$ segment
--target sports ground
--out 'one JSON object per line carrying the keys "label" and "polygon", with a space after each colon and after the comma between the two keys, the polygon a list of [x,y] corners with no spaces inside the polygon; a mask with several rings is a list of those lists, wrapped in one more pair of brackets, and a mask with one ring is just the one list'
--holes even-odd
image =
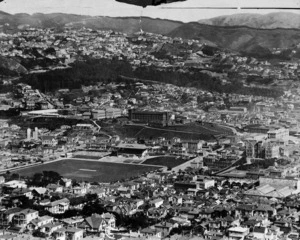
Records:
{"label": "sports ground", "polygon": [[161,157],[156,157],[148,159],[141,164],[158,165],[162,166],[161,165],[165,166],[169,168],[172,168],[182,164],[188,161],[181,158],[177,158],[174,156],[159,156]]}
{"label": "sports ground", "polygon": [[22,176],[31,176],[37,173],[41,173],[44,171],[54,171],[58,173],[62,176],[68,178],[79,180],[83,180],[93,182],[110,182],[117,181],[123,179],[127,179],[131,177],[139,176],[144,173],[159,169],[160,167],[151,166],[145,165],[140,165],[119,163],[101,162],[97,161],[81,160],[69,159],[61,160],[27,168],[16,171]]}
{"label": "sports ground", "polygon": [[[204,123],[206,124],[191,123],[180,125],[174,126],[162,127],[158,128],[149,126],[135,125],[115,126],[114,129],[116,131],[110,134],[116,134],[123,137],[135,138],[146,139],[156,139],[159,137],[164,137],[167,139],[171,139],[175,137],[178,137],[183,140],[208,140],[215,139],[214,135],[215,136],[224,135],[233,135],[232,131],[228,128],[220,126],[216,124],[212,124]],[[110,128],[105,130],[110,131]]]}

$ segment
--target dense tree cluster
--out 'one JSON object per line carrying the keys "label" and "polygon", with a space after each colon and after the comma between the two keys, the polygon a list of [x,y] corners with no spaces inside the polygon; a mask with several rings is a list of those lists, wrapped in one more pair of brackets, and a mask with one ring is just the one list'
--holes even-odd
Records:
{"label": "dense tree cluster", "polygon": [[62,88],[77,89],[84,85],[91,85],[96,84],[100,81],[106,82],[115,81],[124,81],[124,79],[119,76],[125,76],[131,78],[135,78],[173,84],[178,86],[193,87],[213,92],[246,94],[267,96],[272,97],[277,97],[281,95],[281,91],[251,87],[244,87],[239,79],[233,79],[230,84],[223,85],[219,79],[208,74],[195,69],[188,72],[177,71],[173,69],[160,70],[153,66],[143,66],[133,69],[128,61],[122,61],[115,59],[111,60],[103,59],[87,59],[84,61],[78,61],[74,63],[70,69],[57,70],[44,73],[26,75],[21,78],[20,81],[28,84],[35,88],[39,89],[44,92],[52,92]]}
{"label": "dense tree cluster", "polygon": [[62,177],[59,173],[52,171],[44,171],[41,173],[35,173],[31,179],[28,181],[29,185],[35,186],[39,186],[44,187],[48,185],[49,184],[56,184],[60,181]]}
{"label": "dense tree cluster", "polygon": [[257,76],[249,75],[246,80],[248,84],[249,83],[257,83],[255,84],[259,83],[265,85],[271,84],[273,81],[273,79],[271,78],[264,78],[261,76]]}
{"label": "dense tree cluster", "polygon": [[0,79],[3,78],[5,78],[7,76],[18,76],[18,73],[15,71],[14,71],[2,66],[0,66]]}
{"label": "dense tree cluster", "polygon": [[237,170],[252,171],[257,171],[259,169],[266,169],[271,166],[274,166],[275,162],[275,159],[267,159],[260,161],[256,161],[253,163],[245,165],[240,165],[242,166],[237,167]]}

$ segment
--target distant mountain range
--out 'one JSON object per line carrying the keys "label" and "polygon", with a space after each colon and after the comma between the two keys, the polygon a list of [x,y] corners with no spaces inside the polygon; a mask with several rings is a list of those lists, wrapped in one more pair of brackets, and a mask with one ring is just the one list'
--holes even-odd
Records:
{"label": "distant mountain range", "polygon": [[224,48],[237,51],[251,54],[254,56],[260,55],[261,57],[270,55],[272,50],[275,48],[287,49],[286,48],[296,49],[300,42],[300,29],[257,29],[246,27],[227,27],[213,26],[196,23],[187,23],[177,28],[168,34],[172,37],[178,37],[192,39],[197,39],[212,42]]}
{"label": "distant mountain range", "polygon": [[0,11],[0,25],[3,25],[4,29],[8,29],[13,31],[24,28],[29,26],[39,28],[56,28],[60,29],[66,26],[77,28],[85,27],[90,28],[97,30],[103,30],[110,29],[115,31],[119,31],[129,33],[133,33],[138,31],[142,28],[144,31],[162,34],[167,34],[171,31],[182,25],[184,23],[180,22],[167,20],[155,19],[144,17],[140,24],[140,17],[115,17],[117,18],[107,17],[103,16],[95,17],[80,15],[58,13],[46,14],[38,13],[31,15],[22,13],[20,14],[11,15]]}
{"label": "distant mountain range", "polygon": [[216,26],[247,26],[253,28],[267,29],[284,28],[300,28],[300,14],[284,12],[278,12],[276,13],[272,13],[263,15],[261,14],[237,14],[217,17],[209,19],[204,19],[199,21],[199,23],[204,24]]}
{"label": "distant mountain range", "polygon": [[[15,31],[29,26],[42,28],[51,27],[62,29],[66,26],[77,28],[86,27],[98,30],[109,29],[124,32],[130,34],[139,31],[142,26],[143,31],[156,33],[174,37],[180,37],[186,39],[198,39],[205,43],[252,55],[256,57],[266,57],[271,56],[271,52],[274,48],[289,49],[300,58],[300,15],[289,13],[274,13],[265,15],[253,14],[240,14],[236,15],[219,17],[198,22],[184,23],[170,20],[154,19],[143,17],[141,23],[138,17],[122,17],[117,18],[107,17],[94,17],[81,15],[65,14],[60,13],[46,14],[37,13],[32,15],[26,14],[19,14],[11,15],[0,11],[0,30],[7,31]],[[291,51],[287,51],[286,54],[291,54]]]}

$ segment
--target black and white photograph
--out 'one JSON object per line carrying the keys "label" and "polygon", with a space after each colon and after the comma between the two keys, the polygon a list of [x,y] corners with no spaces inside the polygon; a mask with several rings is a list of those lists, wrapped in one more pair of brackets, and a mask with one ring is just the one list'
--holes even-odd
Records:
{"label": "black and white photograph", "polygon": [[199,0],[0,0],[0,240],[270,240],[300,240],[300,0],[213,0],[209,1]]}

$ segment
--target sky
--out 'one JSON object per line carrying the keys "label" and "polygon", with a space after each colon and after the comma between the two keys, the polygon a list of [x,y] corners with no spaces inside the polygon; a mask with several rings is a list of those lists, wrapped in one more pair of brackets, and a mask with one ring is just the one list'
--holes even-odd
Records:
{"label": "sky", "polygon": [[[272,12],[278,12],[283,10],[266,9],[268,10],[246,10],[241,8],[247,7],[288,8],[299,8],[299,10],[290,10],[288,11],[300,14],[300,0],[227,0],[188,0],[184,2],[179,2],[143,8],[141,7],[118,2],[114,0],[5,0],[0,3],[0,10],[6,12],[13,14],[18,13],[27,13],[31,14],[39,12],[40,13],[50,13],[57,12],[96,16],[109,16],[113,17],[122,16],[146,16],[156,18],[176,20],[186,22],[197,21],[201,19],[205,19],[224,15],[228,15],[240,13],[253,13],[266,14]],[[212,8],[225,7],[239,7],[242,9],[198,9],[204,7]]]}

